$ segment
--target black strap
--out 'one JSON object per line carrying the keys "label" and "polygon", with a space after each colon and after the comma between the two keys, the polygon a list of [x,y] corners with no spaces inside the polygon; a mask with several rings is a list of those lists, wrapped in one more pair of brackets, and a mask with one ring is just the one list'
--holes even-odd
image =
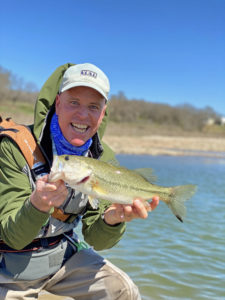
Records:
{"label": "black strap", "polygon": [[[62,233],[61,235],[43,238],[36,239],[32,241],[32,242],[22,249],[21,250],[17,250],[10,247],[5,243],[3,242],[5,241],[0,240],[0,253],[7,252],[11,252],[15,253],[17,252],[21,252],[38,251],[39,249],[43,249],[50,248],[58,244],[64,237],[64,236]],[[73,234],[73,230],[71,230],[67,232],[64,233],[70,236],[74,235]]]}

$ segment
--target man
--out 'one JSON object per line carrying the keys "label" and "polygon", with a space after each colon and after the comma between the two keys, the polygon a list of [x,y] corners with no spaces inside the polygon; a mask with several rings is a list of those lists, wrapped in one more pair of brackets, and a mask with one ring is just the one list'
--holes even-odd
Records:
{"label": "man", "polygon": [[45,290],[57,295],[68,296],[77,299],[141,299],[137,287],[125,273],[100,256],[90,248],[82,247],[73,230],[82,218],[82,231],[85,240],[96,250],[111,248],[120,240],[125,230],[125,222],[138,218],[147,218],[148,212],[154,209],[158,203],[158,199],[154,198],[147,209],[139,199],[134,199],[133,205],[126,205],[110,204],[104,200],[99,201],[98,208],[94,209],[90,206],[87,196],[73,190],[62,181],[49,184],[48,179],[54,153],[58,155],[64,154],[89,156],[116,164],[117,162],[111,149],[101,141],[107,118],[107,105],[109,89],[109,81],[105,74],[98,68],[91,64],[86,63],[77,65],[67,64],[58,68],[47,81],[40,93],[36,105],[33,133],[45,157],[47,164],[41,168],[41,173],[37,174],[28,168],[27,164],[17,145],[7,137],[3,138],[0,145],[0,225],[0,299],[37,299],[39,291]]}

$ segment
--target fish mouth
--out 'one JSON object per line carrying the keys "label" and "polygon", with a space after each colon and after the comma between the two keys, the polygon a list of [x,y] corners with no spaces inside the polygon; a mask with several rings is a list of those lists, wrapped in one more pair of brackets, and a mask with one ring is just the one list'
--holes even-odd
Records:
{"label": "fish mouth", "polygon": [[75,131],[79,132],[80,133],[85,133],[89,128],[89,126],[85,124],[73,123],[71,123],[71,125]]}
{"label": "fish mouth", "polygon": [[77,185],[82,184],[88,181],[90,177],[89,175],[85,177],[84,178],[76,184],[79,184]]}

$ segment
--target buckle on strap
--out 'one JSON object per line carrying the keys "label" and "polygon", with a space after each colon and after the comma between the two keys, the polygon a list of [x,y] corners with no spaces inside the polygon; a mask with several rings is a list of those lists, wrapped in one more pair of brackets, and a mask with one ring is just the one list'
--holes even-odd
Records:
{"label": "buckle on strap", "polygon": [[77,237],[73,236],[70,236],[66,233],[63,234],[68,241],[73,247],[75,246],[77,252],[81,251],[81,250],[90,248],[88,244],[86,242],[82,241],[80,241]]}

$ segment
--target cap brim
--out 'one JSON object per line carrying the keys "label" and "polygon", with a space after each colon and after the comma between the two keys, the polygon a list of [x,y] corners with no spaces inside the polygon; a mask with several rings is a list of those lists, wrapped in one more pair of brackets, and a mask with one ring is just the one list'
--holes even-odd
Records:
{"label": "cap brim", "polygon": [[63,92],[74,87],[76,87],[83,86],[92,88],[100,93],[106,100],[107,101],[108,101],[108,97],[107,96],[100,88],[96,87],[96,85],[90,83],[82,82],[75,82],[68,84],[59,91],[62,92]]}

